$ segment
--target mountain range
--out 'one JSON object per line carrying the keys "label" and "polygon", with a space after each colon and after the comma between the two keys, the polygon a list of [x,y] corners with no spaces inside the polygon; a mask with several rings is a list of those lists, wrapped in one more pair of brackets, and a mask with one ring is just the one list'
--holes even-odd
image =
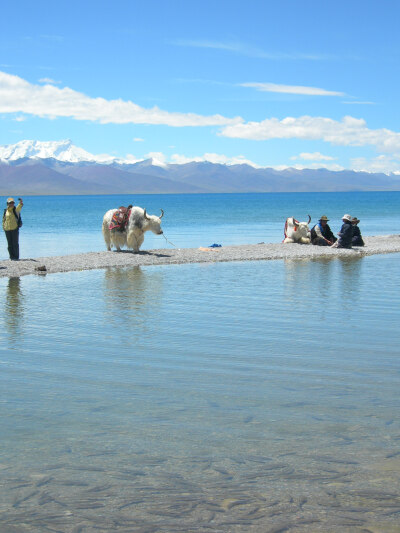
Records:
{"label": "mountain range", "polygon": [[293,168],[278,170],[271,168],[256,168],[246,164],[226,165],[207,162],[191,162],[183,164],[164,164],[152,159],[134,162],[106,156],[95,156],[76,146],[70,141],[41,142],[37,141],[22,141],[13,145],[0,146],[0,194],[5,195],[106,194],[151,193],[213,193],[254,192],[307,192],[400,190],[400,176],[344,170],[340,171],[331,171],[323,168],[298,170]]}

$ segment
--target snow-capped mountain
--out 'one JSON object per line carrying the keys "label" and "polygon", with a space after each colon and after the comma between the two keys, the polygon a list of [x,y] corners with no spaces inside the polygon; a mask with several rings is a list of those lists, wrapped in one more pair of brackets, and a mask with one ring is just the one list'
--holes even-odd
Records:
{"label": "snow-capped mountain", "polygon": [[85,161],[100,162],[98,158],[81,148],[74,146],[70,140],[56,141],[43,141],[24,140],[12,145],[0,146],[0,160],[7,161],[14,161],[25,158],[40,159],[47,159],[52,158],[61,161],[75,163]]}
{"label": "snow-capped mountain", "polygon": [[[5,162],[11,162],[26,158],[33,159],[54,159],[61,162],[68,163],[81,163],[86,162],[102,164],[111,164],[115,163],[122,164],[134,164],[138,160],[128,159],[126,160],[110,156],[106,154],[94,155],[74,145],[71,140],[53,141],[44,141],[24,140],[12,145],[0,146],[0,161]],[[158,161],[155,157],[146,161],[148,165],[163,167],[168,166],[162,161]]]}

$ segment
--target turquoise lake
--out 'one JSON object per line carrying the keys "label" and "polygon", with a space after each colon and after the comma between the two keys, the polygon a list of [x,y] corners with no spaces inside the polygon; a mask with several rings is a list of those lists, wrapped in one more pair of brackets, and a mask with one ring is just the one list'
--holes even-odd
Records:
{"label": "turquoise lake", "polygon": [[[3,308],[0,317],[0,531],[5,533],[34,532],[279,532],[398,532],[400,515],[400,330],[399,253],[356,258],[204,264],[125,268],[0,279]],[[305,220],[310,209],[305,195],[194,195],[191,206],[186,196],[144,197],[150,214],[165,210],[164,232],[175,245],[184,246],[249,242],[279,242],[283,231],[282,212]],[[122,197],[69,198],[25,198],[21,244],[21,257],[79,252],[85,242],[92,251],[103,247],[97,214],[126,202]],[[400,193],[315,195],[311,216],[329,215],[334,232],[344,211],[359,216],[364,235],[398,233]],[[59,213],[59,220],[47,231],[42,209],[46,202]],[[62,208],[69,205],[70,213],[82,212],[83,218],[72,229]],[[161,237],[145,241],[146,248],[170,246]],[[186,206],[181,218],[193,216],[188,226],[176,222],[181,203]],[[82,208],[93,214],[86,222]],[[254,230],[250,241],[246,220]]]}

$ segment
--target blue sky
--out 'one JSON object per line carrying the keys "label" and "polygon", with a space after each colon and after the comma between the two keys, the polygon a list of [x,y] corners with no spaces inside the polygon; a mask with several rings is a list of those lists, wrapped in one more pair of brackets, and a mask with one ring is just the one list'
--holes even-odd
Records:
{"label": "blue sky", "polygon": [[137,160],[153,156],[168,163],[201,160],[230,163],[246,161],[259,166],[367,170],[373,172],[400,172],[399,39],[400,2],[391,0],[317,1],[300,0],[260,1],[215,0],[77,1],[23,1],[3,3],[0,39],[0,145],[12,144],[25,139],[44,141],[72,140],[74,144],[93,154],[104,154]]}

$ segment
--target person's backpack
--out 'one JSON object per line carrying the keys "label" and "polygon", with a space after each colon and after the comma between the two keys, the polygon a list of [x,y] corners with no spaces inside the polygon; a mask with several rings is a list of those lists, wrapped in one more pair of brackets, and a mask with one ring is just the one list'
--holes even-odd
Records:
{"label": "person's backpack", "polygon": [[[13,212],[15,217],[17,221],[18,228],[22,227],[23,224],[21,216],[16,212],[16,208],[14,205],[13,210]],[[6,214],[7,209],[4,209],[3,217],[3,221],[4,221]]]}

